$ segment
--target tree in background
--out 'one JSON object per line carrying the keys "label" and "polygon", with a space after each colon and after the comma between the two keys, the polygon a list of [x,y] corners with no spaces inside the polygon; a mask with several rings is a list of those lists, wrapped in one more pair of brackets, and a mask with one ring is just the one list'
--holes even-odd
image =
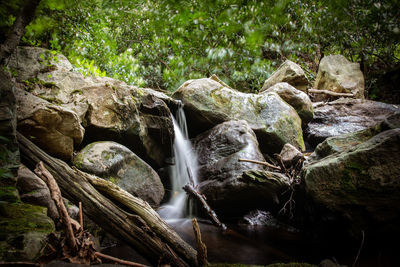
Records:
{"label": "tree in background", "polygon": [[[298,0],[261,1],[251,0],[205,0],[201,1],[147,0],[130,1],[126,0],[89,0],[85,1],[71,0],[42,0],[37,19],[28,26],[23,42],[27,44],[47,47],[64,53],[80,71],[87,75],[107,75],[140,86],[145,86],[172,91],[186,80],[209,76],[214,73],[233,87],[245,92],[258,92],[266,78],[286,59],[290,59],[302,65],[311,80],[314,76],[320,59],[324,54],[341,53],[353,61],[360,62],[367,81],[367,89],[371,97],[379,97],[384,90],[378,87],[382,78],[398,69],[400,53],[399,41],[400,33],[399,17],[400,7],[397,1],[332,0],[324,1]],[[10,12],[7,21],[12,21],[12,7],[3,4],[0,9],[1,14],[7,7]],[[394,87],[388,91],[395,94],[398,89]],[[4,23],[0,27],[4,31]]]}

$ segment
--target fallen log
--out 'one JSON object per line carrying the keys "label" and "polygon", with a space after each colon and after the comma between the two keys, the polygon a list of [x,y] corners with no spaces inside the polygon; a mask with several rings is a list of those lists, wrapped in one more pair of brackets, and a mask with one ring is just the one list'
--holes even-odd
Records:
{"label": "fallen log", "polygon": [[310,90],[309,88],[308,93],[321,94],[323,94],[331,96],[340,97],[354,97],[356,96],[352,93],[340,93],[327,90],[311,89]]}
{"label": "fallen log", "polygon": [[[58,159],[51,157],[22,135],[17,133],[22,162],[27,166],[33,169],[38,162],[43,161],[45,168],[52,174],[65,197],[77,205],[80,200],[85,208],[85,214],[92,220],[106,231],[118,238],[123,240],[134,248],[150,262],[155,265],[162,263],[166,263],[175,266],[198,266],[195,250],[192,248],[176,235],[171,235],[172,230],[168,231],[159,230],[164,227],[160,227],[157,231],[154,225],[148,223],[138,214],[126,212],[120,207],[97,191],[82,173],[72,169],[64,162]],[[149,209],[146,207],[140,207],[138,200],[138,209]],[[152,218],[155,223],[159,218]]]}
{"label": "fallen log", "polygon": [[240,162],[246,162],[262,165],[266,166],[273,169],[280,170],[281,170],[281,168],[277,166],[271,164],[267,162],[257,161],[258,160],[243,159],[241,158],[237,160]]}
{"label": "fallen log", "polygon": [[222,223],[219,220],[216,214],[207,203],[204,196],[195,190],[193,186],[189,183],[182,188],[188,193],[188,194],[196,199],[201,203],[204,210],[206,211],[212,222],[215,226],[220,227],[224,230],[226,230],[226,226]]}

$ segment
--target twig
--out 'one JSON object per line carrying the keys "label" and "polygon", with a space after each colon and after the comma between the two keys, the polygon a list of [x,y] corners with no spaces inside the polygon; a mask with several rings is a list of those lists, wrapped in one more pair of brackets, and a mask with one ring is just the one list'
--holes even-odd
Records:
{"label": "twig", "polygon": [[281,168],[277,166],[271,164],[267,162],[258,161],[254,160],[244,159],[240,158],[239,161],[240,162],[248,162],[262,165],[272,168],[272,169],[281,170]]}
{"label": "twig", "polygon": [[197,253],[197,258],[199,266],[208,266],[207,253],[207,249],[206,245],[202,242],[201,236],[201,232],[198,224],[196,218],[193,218],[192,221],[193,229],[195,234]]}
{"label": "twig", "polygon": [[61,196],[60,190],[54,178],[50,172],[45,168],[43,162],[39,162],[36,167],[35,172],[47,185],[50,191],[52,199],[53,199],[56,205],[62,221],[64,227],[68,245],[72,251],[77,251],[77,246],[76,241],[69,216]]}
{"label": "twig", "polygon": [[355,259],[352,265],[352,267],[354,267],[356,263],[357,262],[359,257],[364,243],[365,235],[364,230],[361,230],[362,235],[362,239],[361,242],[360,247],[357,254]]}
{"label": "twig", "polygon": [[149,266],[133,262],[124,260],[107,255],[103,254],[99,252],[95,252],[95,254],[97,257],[106,259],[124,265],[138,267],[149,267]]}
{"label": "twig", "polygon": [[309,88],[308,93],[320,94],[324,94],[332,96],[343,97],[355,97],[355,94],[351,93],[339,93],[327,90],[311,89],[310,90]]}
{"label": "twig", "polygon": [[80,222],[81,230],[83,231],[84,228],[83,223],[83,215],[82,202],[79,202],[79,210]]}
{"label": "twig", "polygon": [[224,230],[226,230],[226,226],[222,223],[219,220],[216,214],[211,208],[206,201],[204,195],[201,194],[194,189],[193,185],[192,185],[189,183],[182,188],[187,192],[187,193],[194,197],[201,202],[202,206],[209,216],[211,220],[214,225],[220,227]]}

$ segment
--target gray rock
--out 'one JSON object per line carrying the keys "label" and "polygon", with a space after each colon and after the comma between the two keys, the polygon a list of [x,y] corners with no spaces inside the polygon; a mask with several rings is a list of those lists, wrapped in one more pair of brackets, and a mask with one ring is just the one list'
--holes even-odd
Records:
{"label": "gray rock", "polygon": [[[364,99],[364,77],[361,71],[358,63],[353,63],[347,60],[344,56],[340,55],[331,55],[323,57],[320,63],[316,79],[314,84],[314,88],[317,89],[326,90],[339,93],[350,93],[354,94],[356,98]],[[327,96],[318,93],[317,100],[324,100]]]}
{"label": "gray rock", "polygon": [[21,165],[18,171],[18,178],[16,186],[18,190],[21,200],[26,203],[41,206],[47,208],[47,215],[55,221],[59,218],[59,216],[56,205],[52,199],[48,188],[46,184],[35,174],[23,165]]}
{"label": "gray rock", "polygon": [[285,82],[279,82],[265,90],[261,94],[268,92],[274,92],[278,94],[278,95],[295,109],[302,120],[303,125],[307,125],[313,118],[313,105],[308,95]]}
{"label": "gray rock", "polygon": [[297,64],[289,60],[286,60],[265,82],[260,92],[262,92],[266,90],[277,83],[286,82],[288,83],[297,89],[307,93],[307,88],[309,83],[302,68]]}
{"label": "gray rock", "polygon": [[302,157],[303,159],[303,154],[297,149],[293,146],[289,144],[285,144],[285,145],[280,153],[280,156],[286,168],[288,168],[295,165]]}
{"label": "gray rock", "polygon": [[80,124],[78,116],[70,110],[50,103],[28,92],[17,88],[16,94],[18,113],[18,130],[24,135],[49,154],[67,161],[71,159],[74,148],[80,144],[83,139],[84,129]]}
{"label": "gray rock", "polygon": [[164,189],[158,174],[146,163],[126,147],[117,143],[108,141],[98,142],[90,144],[80,151],[73,159],[73,164],[78,168],[84,171],[106,179],[114,183],[133,195],[141,198],[153,206],[158,206],[163,198],[164,194]]}
{"label": "gray rock", "polygon": [[330,137],[358,131],[374,126],[390,115],[395,113],[400,112],[400,107],[395,105],[368,100],[352,99],[346,99],[342,98],[324,105],[314,108],[314,118],[308,125],[308,127],[305,132],[307,142],[313,146],[315,146],[322,142],[327,138]]}
{"label": "gray rock", "polygon": [[258,143],[254,133],[251,129],[246,121],[240,121],[231,121],[225,122],[198,136],[193,141],[193,145],[198,153],[199,167],[200,192],[205,195],[210,205],[223,213],[235,213],[246,212],[271,202],[271,200],[278,201],[277,194],[281,190],[286,186],[286,181],[283,175],[266,171],[262,165],[239,161],[240,158],[266,162],[258,147]]}
{"label": "gray rock", "polygon": [[265,93],[261,95],[255,94],[246,94],[227,87],[222,83],[217,82],[215,79],[205,78],[204,79],[190,80],[185,83],[172,96],[183,101],[188,123],[188,127],[197,133],[207,130],[222,122],[232,120],[245,120],[257,136],[262,151],[270,154],[279,152],[285,143],[290,143],[304,151],[304,143],[302,138],[301,121],[296,111],[279,97],[276,93],[272,92]]}
{"label": "gray rock", "polygon": [[46,49],[37,47],[29,47],[27,46],[23,47],[19,46],[11,56],[8,64],[8,68],[12,71],[17,71],[17,79],[20,81],[36,78],[40,73],[44,73],[49,72],[56,70],[65,71],[69,71],[73,68],[71,64],[65,56],[61,54],[56,53]]}
{"label": "gray rock", "polygon": [[382,132],[364,142],[350,147],[340,153],[332,154],[316,161],[312,162],[304,168],[304,178],[306,190],[316,203],[349,220],[354,227],[371,233],[384,232],[388,233],[397,227],[400,217],[397,208],[400,204],[400,196],[398,192],[400,188],[400,146],[400,128]]}

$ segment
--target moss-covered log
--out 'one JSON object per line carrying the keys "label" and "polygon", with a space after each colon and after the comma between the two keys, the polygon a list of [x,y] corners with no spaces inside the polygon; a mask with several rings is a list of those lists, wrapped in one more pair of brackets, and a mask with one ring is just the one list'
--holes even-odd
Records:
{"label": "moss-covered log", "polygon": [[[89,175],[84,175],[79,171],[71,169],[66,163],[50,156],[35,145],[22,135],[18,133],[18,139],[22,161],[28,166],[32,168],[39,162],[42,161],[49,172],[53,175],[65,197],[77,204],[80,200],[85,208],[85,213],[96,223],[106,231],[123,240],[135,248],[154,265],[158,265],[160,262],[172,264],[174,266],[197,266],[196,252],[165,224],[149,206],[137,199],[133,202],[134,196],[129,196],[130,202],[126,201],[121,205],[130,207],[129,211],[134,211],[134,213],[126,212],[119,207],[112,201],[103,195],[93,187],[89,180],[93,182],[95,179],[88,179]],[[120,198],[114,198],[114,201],[119,202]],[[113,196],[112,191],[108,190],[109,195]]]}

